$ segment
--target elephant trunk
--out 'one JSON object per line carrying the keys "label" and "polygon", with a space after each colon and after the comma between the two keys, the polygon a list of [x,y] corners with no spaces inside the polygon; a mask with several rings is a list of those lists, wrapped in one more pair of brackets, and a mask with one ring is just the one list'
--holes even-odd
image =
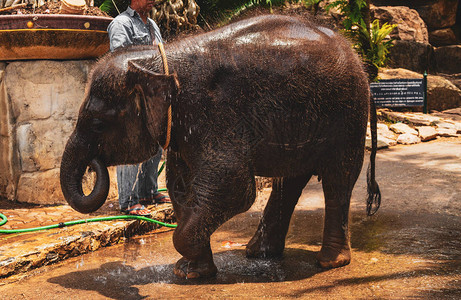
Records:
{"label": "elephant trunk", "polygon": [[[107,197],[109,190],[110,181],[107,168],[103,162],[96,157],[89,144],[84,142],[76,136],[75,131],[67,143],[62,158],[60,172],[60,181],[63,194],[66,200],[72,208],[81,213],[90,213],[95,211],[103,205]],[[93,191],[87,196],[83,193],[82,180],[88,165],[96,172],[96,182]]]}

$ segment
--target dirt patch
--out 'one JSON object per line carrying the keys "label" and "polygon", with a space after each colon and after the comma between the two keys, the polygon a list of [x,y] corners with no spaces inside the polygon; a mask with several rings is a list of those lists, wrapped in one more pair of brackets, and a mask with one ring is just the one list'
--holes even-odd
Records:
{"label": "dirt patch", "polygon": [[[0,13],[0,14],[19,15],[24,14],[22,15],[29,14],[60,14],[61,8],[61,2],[54,3],[52,2],[46,2],[45,4],[39,7],[33,7],[33,5],[29,5],[25,7],[21,8],[14,9]],[[84,10],[83,15],[95,16],[110,17],[108,14],[102,11],[97,7],[88,7]]]}

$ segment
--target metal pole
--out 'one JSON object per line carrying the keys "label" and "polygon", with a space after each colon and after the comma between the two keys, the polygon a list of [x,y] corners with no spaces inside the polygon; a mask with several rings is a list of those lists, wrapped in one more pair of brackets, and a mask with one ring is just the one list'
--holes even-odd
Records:
{"label": "metal pole", "polygon": [[423,97],[424,104],[423,109],[423,113],[426,114],[428,113],[427,108],[427,71],[424,71],[423,78],[423,88],[424,92]]}

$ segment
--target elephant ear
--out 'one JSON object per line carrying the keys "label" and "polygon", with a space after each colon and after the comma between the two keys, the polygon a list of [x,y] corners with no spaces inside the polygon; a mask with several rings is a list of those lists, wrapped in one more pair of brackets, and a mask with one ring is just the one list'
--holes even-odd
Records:
{"label": "elephant ear", "polygon": [[165,131],[162,127],[165,123],[167,113],[173,97],[177,94],[178,90],[177,78],[176,74],[168,75],[160,74],[147,69],[138,62],[136,61],[128,61],[128,71],[127,76],[128,86],[131,87],[136,94],[136,104],[145,121],[146,126],[151,136],[158,141],[161,134]]}

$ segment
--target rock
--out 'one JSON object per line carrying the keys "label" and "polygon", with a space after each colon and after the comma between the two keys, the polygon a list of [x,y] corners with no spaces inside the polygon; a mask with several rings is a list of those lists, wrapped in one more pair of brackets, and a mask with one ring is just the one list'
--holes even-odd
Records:
{"label": "rock", "polygon": [[438,122],[436,123],[437,129],[455,129],[456,127],[454,123],[444,122]]}
{"label": "rock", "polygon": [[3,79],[4,71],[0,70],[0,136],[9,136],[9,130],[10,120],[8,112],[9,112],[8,105],[8,101],[6,93],[5,84],[4,86]]}
{"label": "rock", "polygon": [[381,122],[378,126],[377,130],[378,132],[378,140],[382,140],[389,144],[391,146],[396,144],[395,140],[396,140],[397,137],[395,133],[391,131],[387,125],[385,124],[381,124]]}
{"label": "rock", "polygon": [[407,123],[411,124],[415,126],[420,125],[428,126],[432,125],[433,121],[431,120],[435,119],[426,114],[419,114],[421,115],[414,114],[410,114],[406,116],[405,116],[403,120],[400,121],[404,121]]}
{"label": "rock", "polygon": [[386,132],[390,131],[388,126],[386,124],[382,123],[378,123],[377,126],[377,131],[380,132]]}
{"label": "rock", "polygon": [[372,19],[380,19],[380,25],[385,23],[398,25],[392,32],[390,35],[391,38],[397,40],[405,40],[414,41],[427,44],[429,41],[428,31],[426,25],[419,15],[417,11],[404,6],[371,6],[370,11]]}
{"label": "rock", "polygon": [[49,204],[60,203],[63,199],[60,191],[59,174],[60,159],[67,139],[72,132],[84,94],[85,87],[89,70],[94,61],[17,61],[6,64],[0,62],[0,195],[8,199],[41,204]]}
{"label": "rock", "polygon": [[395,139],[396,137],[395,135],[389,128],[386,124],[379,123],[377,127],[378,134],[384,137],[391,139]]}
{"label": "rock", "polygon": [[447,46],[435,48],[434,54],[436,65],[436,69],[438,72],[452,74],[461,72],[461,45],[450,45],[452,46]]}
{"label": "rock", "polygon": [[[391,131],[390,131],[388,126],[387,125],[382,123],[378,123],[377,126],[377,143],[378,149],[385,148],[396,145],[396,140],[397,136]],[[369,150],[371,147],[371,131],[368,123],[367,131],[367,135],[366,146]]]}
{"label": "rock", "polygon": [[17,135],[19,152],[22,153],[22,159],[21,163],[22,171],[29,172],[34,172],[39,170],[40,166],[37,166],[34,160],[33,154],[34,150],[32,146],[33,142],[37,139],[35,135],[31,129],[31,124],[24,124],[19,126],[16,132]]}
{"label": "rock", "polygon": [[[377,149],[379,149],[388,148],[388,147],[396,144],[397,143],[393,140],[391,140],[384,138],[378,138],[377,143]],[[365,145],[367,149],[371,149],[372,146],[371,139],[372,138],[368,137],[367,136]]]}
{"label": "rock", "polygon": [[17,197],[22,202],[45,204],[49,204],[66,203],[61,191],[59,181],[59,169],[54,169],[43,172],[27,173],[22,174],[19,180],[17,193]]}
{"label": "rock", "polygon": [[418,130],[419,136],[423,142],[431,140],[436,138],[437,136],[437,132],[434,127],[428,126],[423,126],[419,127],[416,127],[417,132]]}
{"label": "rock", "polygon": [[459,89],[461,90],[461,73],[455,74],[447,74],[439,73],[438,75],[448,80],[452,83]]}
{"label": "rock", "polygon": [[19,126],[17,130],[17,141],[19,152],[20,161],[22,166],[22,171],[26,172],[43,171],[60,167],[61,156],[67,140],[74,128],[75,122],[70,122],[62,123],[61,126],[56,126],[56,120],[50,118],[45,120],[34,120]]}
{"label": "rock", "polygon": [[16,190],[16,178],[15,167],[16,157],[14,149],[14,142],[12,136],[13,127],[11,123],[10,107],[6,91],[6,87],[4,79],[6,64],[0,61],[0,197],[4,197],[8,199],[14,199]]}
{"label": "rock", "polygon": [[[377,126],[377,131],[378,137],[384,137],[388,139],[392,139],[394,140],[396,139],[396,135],[391,131],[390,131],[388,126],[386,124],[382,123],[378,123]],[[367,130],[367,136],[371,137],[371,133],[370,126],[368,123]]]}
{"label": "rock", "polygon": [[419,2],[415,8],[418,12],[421,17],[426,23],[428,28],[442,28],[454,26],[456,22],[457,7],[459,6],[458,0],[428,0],[426,1],[413,1],[415,2]]}
{"label": "rock", "polygon": [[397,134],[407,134],[418,135],[418,132],[414,129],[410,127],[406,124],[402,123],[398,123],[390,125],[390,130],[391,130]]}
{"label": "rock", "polygon": [[429,32],[429,43],[432,45],[437,47],[442,46],[453,45],[458,43],[458,40],[452,28],[442,28],[444,29],[439,29],[433,30]]}
{"label": "rock", "polygon": [[432,115],[445,119],[451,120],[455,122],[461,122],[461,107],[456,107],[458,108],[455,108],[447,110],[441,112],[437,112],[431,113]]}
{"label": "rock", "polygon": [[[41,204],[51,204],[66,203],[62,194],[59,179],[59,168],[57,168],[41,172],[25,173],[21,174],[18,184],[17,191],[17,198],[22,202]],[[108,167],[111,185],[109,192],[109,197],[116,197],[117,193],[116,176],[116,171],[115,167]],[[91,173],[90,175],[86,174],[86,178],[83,183],[84,192],[88,192],[92,190],[93,180]]]}
{"label": "rock", "polygon": [[390,49],[389,56],[390,63],[389,64],[390,67],[394,67],[403,68],[422,73],[425,71],[435,69],[434,52],[433,48],[430,44],[426,43],[421,43],[413,41],[403,40],[397,40],[392,42],[394,46]]}
{"label": "rock", "polygon": [[434,110],[441,111],[453,108],[461,107],[461,90],[448,80],[442,77],[438,76],[434,76],[428,75],[428,110]]}
{"label": "rock", "polygon": [[441,28],[450,27],[454,25],[456,21],[456,16],[458,4],[458,0],[374,0],[370,1],[375,5],[390,6],[407,6],[413,9],[417,10],[420,16],[425,22],[429,28]]}
{"label": "rock", "polygon": [[57,61],[37,60],[39,61],[15,62],[9,63],[6,68],[6,74],[5,79],[8,93],[12,103],[13,114],[18,123],[31,120],[45,119],[51,117],[67,119],[72,118],[76,118],[83,96],[88,73],[92,61]]}
{"label": "rock", "polygon": [[0,136],[0,189],[0,197],[4,197],[8,199],[14,199],[16,190],[16,177],[14,172],[13,163],[11,160],[13,151],[13,146],[10,141],[10,139],[6,137]]}
{"label": "rock", "polygon": [[379,137],[378,138],[378,144],[379,146],[379,141],[383,141],[381,142],[388,144],[390,146],[395,146],[397,143],[396,139],[397,137],[391,139],[381,136]]}
{"label": "rock", "polygon": [[461,134],[461,123],[457,123],[459,122],[455,123],[455,127],[456,131],[457,134]]}
{"label": "rock", "polygon": [[[461,90],[448,80],[440,76],[428,75],[428,94],[427,98],[429,110],[443,111],[448,109],[460,107],[461,105]],[[379,77],[381,79],[404,78],[423,78],[422,74],[399,68],[400,69],[383,69],[380,70]]]}
{"label": "rock", "polygon": [[428,126],[432,125],[440,120],[442,118],[433,115],[414,112],[415,113],[404,113],[400,112],[392,111],[388,109],[379,109],[378,111],[381,117],[385,119],[390,120],[397,122],[404,122],[410,124],[414,126]]}
{"label": "rock", "polygon": [[422,73],[418,73],[404,68],[381,68],[379,74],[379,78],[382,79],[406,78],[423,78],[423,77]]}
{"label": "rock", "polygon": [[460,135],[458,134],[457,133],[457,129],[455,128],[437,128],[436,130],[438,135],[442,137],[457,137]]}
{"label": "rock", "polygon": [[421,142],[421,141],[420,137],[410,133],[405,133],[400,135],[399,135],[397,139],[397,143],[407,145],[412,144],[416,144]]}

